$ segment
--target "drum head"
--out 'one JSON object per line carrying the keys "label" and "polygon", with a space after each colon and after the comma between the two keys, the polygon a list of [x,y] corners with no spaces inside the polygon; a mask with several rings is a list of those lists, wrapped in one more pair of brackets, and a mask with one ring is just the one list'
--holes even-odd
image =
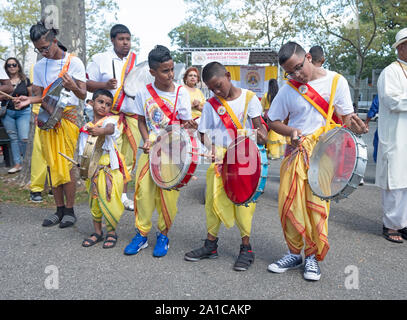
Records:
{"label": "drum head", "polygon": [[90,134],[86,142],[81,160],[80,167],[80,174],[83,179],[91,178],[94,174],[98,168],[99,162],[104,150],[102,148],[105,140],[105,136],[92,136]]}
{"label": "drum head", "polygon": [[313,151],[310,161],[310,166],[308,172],[308,180],[313,193],[323,199],[330,199],[336,197],[345,189],[352,178],[357,162],[358,153],[357,150],[357,145],[354,134],[344,128],[336,128],[329,131],[320,138]]}
{"label": "drum head", "polygon": [[150,172],[153,180],[160,188],[167,189],[175,188],[184,178],[187,173],[192,160],[192,146],[191,139],[187,132],[178,125],[169,125],[159,134],[156,141],[150,150]]}
{"label": "drum head", "polygon": [[133,97],[135,96],[137,91],[148,84],[154,82],[154,77],[150,73],[150,69],[147,60],[141,63],[134,66],[127,76],[124,82],[124,91],[128,96]]}
{"label": "drum head", "polygon": [[222,171],[222,177],[224,188],[229,199],[236,204],[245,204],[252,198],[257,189],[261,174],[261,160],[257,144],[252,140],[247,137],[240,136],[231,143],[224,157]]}

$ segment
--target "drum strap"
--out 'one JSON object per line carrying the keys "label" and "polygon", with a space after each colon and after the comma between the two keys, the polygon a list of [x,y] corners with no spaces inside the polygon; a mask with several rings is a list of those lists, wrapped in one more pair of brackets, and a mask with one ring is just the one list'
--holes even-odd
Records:
{"label": "drum strap", "polygon": [[[68,72],[71,60],[71,59],[74,55],[73,54],[69,54],[67,60],[62,68],[60,74],[59,72],[58,78],[61,78],[64,74]],[[42,98],[44,98],[49,90],[51,88],[55,81],[48,86],[48,87],[44,89],[42,94]]]}
{"label": "drum strap", "polygon": [[[308,84],[304,84],[291,79],[287,83],[295,90],[301,95],[314,107],[319,111],[322,116],[326,119],[328,118],[329,108],[329,103],[323,98],[319,94],[319,93]],[[333,112],[331,123],[334,124],[342,124],[342,121]],[[306,86],[305,94],[300,92],[300,87]],[[334,77],[334,81],[337,81],[340,75],[338,73],[338,78]],[[331,96],[336,94],[331,91]],[[336,84],[335,87],[336,89]]]}
{"label": "drum strap", "polygon": [[134,66],[135,64],[136,58],[136,54],[132,52],[131,52],[128,57],[126,62],[122,70],[120,86],[117,90],[114,96],[112,107],[112,112],[117,114],[120,110],[124,100],[125,95],[123,87],[125,79]]}
{"label": "drum strap", "polygon": [[[248,90],[246,94],[243,125],[239,120],[233,110],[229,105],[226,100],[218,96],[210,98],[208,101],[217,113],[219,116],[222,122],[228,131],[232,139],[235,139],[238,134],[239,130],[243,130],[244,127],[247,120],[248,114],[248,104],[255,94],[253,91]],[[235,135],[233,137],[231,132]]]}
{"label": "drum strap", "polygon": [[177,121],[176,119],[178,115],[178,111],[176,109],[177,102],[180,89],[183,86],[179,86],[177,89],[176,97],[174,105],[174,111],[172,112],[163,101],[159,96],[153,87],[151,83],[146,86],[146,87],[152,97],[157,104],[164,113],[170,120],[169,126],[170,125]]}

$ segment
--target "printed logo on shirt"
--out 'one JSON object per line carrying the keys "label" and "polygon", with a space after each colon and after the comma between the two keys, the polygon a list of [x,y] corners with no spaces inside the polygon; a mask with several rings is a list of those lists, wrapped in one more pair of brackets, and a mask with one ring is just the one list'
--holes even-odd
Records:
{"label": "printed logo on shirt", "polygon": [[[170,120],[164,113],[158,105],[154,100],[153,98],[149,98],[148,100],[147,98],[145,105],[146,123],[149,129],[155,131],[157,131],[161,129],[166,127],[170,121]],[[167,107],[171,110],[173,110],[173,106],[171,102],[166,99],[165,97],[161,97],[161,98]]]}

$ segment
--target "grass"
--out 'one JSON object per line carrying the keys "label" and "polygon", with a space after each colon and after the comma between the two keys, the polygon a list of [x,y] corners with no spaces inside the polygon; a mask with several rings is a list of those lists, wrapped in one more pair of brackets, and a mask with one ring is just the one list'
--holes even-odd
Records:
{"label": "grass", "polygon": [[[48,194],[49,189],[45,189],[42,193],[43,201],[40,203],[35,203],[30,201],[30,190],[22,187],[17,184],[12,178],[9,178],[7,174],[0,174],[0,203],[8,203],[28,207],[46,208],[55,207],[54,197]],[[75,200],[75,204],[87,203],[88,199],[88,195],[86,191],[84,186],[80,185],[77,189]]]}

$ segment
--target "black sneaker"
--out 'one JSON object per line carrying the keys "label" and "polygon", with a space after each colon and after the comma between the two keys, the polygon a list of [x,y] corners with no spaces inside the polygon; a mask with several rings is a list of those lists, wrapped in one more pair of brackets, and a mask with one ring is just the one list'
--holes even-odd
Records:
{"label": "black sneaker", "polygon": [[192,262],[198,261],[202,259],[208,258],[209,259],[214,259],[218,257],[217,249],[217,245],[218,237],[215,241],[211,241],[207,239],[206,238],[204,246],[198,249],[192,251],[185,254],[184,259],[188,261],[194,261]]}
{"label": "black sneaker", "polygon": [[234,265],[234,270],[239,271],[246,271],[254,261],[255,257],[250,244],[248,245],[240,245],[240,252],[238,257]]}
{"label": "black sneaker", "polygon": [[43,200],[41,193],[42,192],[30,192],[30,201],[40,203],[38,202],[42,202]]}

